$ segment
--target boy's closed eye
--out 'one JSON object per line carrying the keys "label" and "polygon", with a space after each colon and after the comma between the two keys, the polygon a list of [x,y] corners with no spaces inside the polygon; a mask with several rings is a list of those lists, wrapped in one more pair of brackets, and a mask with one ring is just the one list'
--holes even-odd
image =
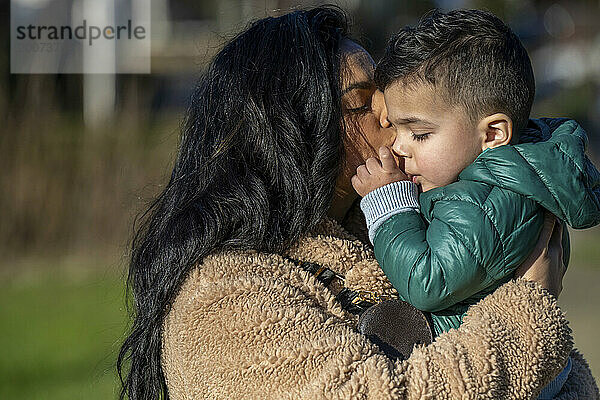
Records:
{"label": "boy's closed eye", "polygon": [[412,132],[411,133],[413,140],[418,141],[423,141],[427,139],[431,133],[432,132],[430,132],[419,134]]}

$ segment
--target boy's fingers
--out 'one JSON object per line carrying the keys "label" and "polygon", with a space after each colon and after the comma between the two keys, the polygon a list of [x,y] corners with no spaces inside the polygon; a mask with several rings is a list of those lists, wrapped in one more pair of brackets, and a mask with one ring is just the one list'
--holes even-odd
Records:
{"label": "boy's fingers", "polygon": [[383,169],[388,172],[396,171],[394,170],[398,169],[398,167],[394,158],[389,148],[383,146],[379,148],[379,156],[381,160],[381,164]]}
{"label": "boy's fingers", "polygon": [[356,175],[360,178],[365,178],[369,176],[370,175],[369,172],[364,164],[361,164],[358,168],[357,166],[357,171]]}
{"label": "boy's fingers", "polygon": [[371,157],[366,160],[365,164],[367,169],[371,174],[377,172],[380,168],[381,170],[381,164],[379,160],[373,157]]}
{"label": "boy's fingers", "polygon": [[356,189],[363,183],[357,175],[353,175],[351,178],[351,182],[352,186]]}

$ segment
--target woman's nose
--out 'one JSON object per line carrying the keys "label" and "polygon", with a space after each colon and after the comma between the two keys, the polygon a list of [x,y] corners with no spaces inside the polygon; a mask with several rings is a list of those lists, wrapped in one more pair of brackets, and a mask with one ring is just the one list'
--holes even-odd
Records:
{"label": "woman's nose", "polygon": [[385,104],[383,92],[379,90],[376,90],[373,95],[372,102],[372,109],[378,111],[379,115],[379,123],[382,128],[389,128],[391,124],[388,120],[388,116],[387,109]]}

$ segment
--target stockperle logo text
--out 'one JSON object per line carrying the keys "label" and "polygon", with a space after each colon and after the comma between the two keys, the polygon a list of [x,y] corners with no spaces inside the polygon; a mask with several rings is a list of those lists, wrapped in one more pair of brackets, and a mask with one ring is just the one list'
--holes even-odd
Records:
{"label": "stockperle logo text", "polygon": [[141,40],[146,38],[146,29],[142,26],[132,26],[132,21],[128,20],[126,25],[120,25],[112,26],[108,25],[101,27],[94,25],[88,25],[86,20],[84,19],[82,24],[75,27],[69,26],[53,26],[44,25],[40,26],[36,25],[20,26],[16,28],[17,33],[16,38],[19,40],[31,39],[29,40],[67,40],[78,39],[82,41],[87,40],[88,45],[92,46],[95,40],[118,40],[125,39],[129,40],[136,39]]}

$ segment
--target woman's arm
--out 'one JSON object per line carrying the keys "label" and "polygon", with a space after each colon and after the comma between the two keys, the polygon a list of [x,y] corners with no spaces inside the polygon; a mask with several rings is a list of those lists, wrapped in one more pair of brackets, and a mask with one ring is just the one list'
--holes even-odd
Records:
{"label": "woman's arm", "polygon": [[566,266],[564,263],[562,240],[563,234],[563,226],[552,213],[545,211],[544,216],[543,227],[536,245],[528,257],[515,272],[515,277],[522,277],[526,280],[538,283],[557,298],[563,288],[562,283],[563,278],[566,271]]}
{"label": "woman's arm", "polygon": [[407,380],[408,398],[421,398],[431,393],[434,398],[469,398],[518,399],[533,398],[564,366],[572,346],[570,331],[567,322],[551,294],[539,285],[522,279],[505,284],[468,311],[460,328],[443,334],[431,345],[415,349],[408,361]]}
{"label": "woman's arm", "polygon": [[[546,212],[544,219],[544,225],[540,239],[529,257],[518,269],[515,274],[528,280],[537,282],[557,298],[562,290],[562,280],[566,270],[564,263],[562,242],[563,232],[563,227],[552,214]],[[570,355],[572,363],[572,368],[567,380],[562,389],[557,396],[555,400],[572,399],[600,399],[600,393],[590,368],[583,356],[577,350],[573,350]]]}

